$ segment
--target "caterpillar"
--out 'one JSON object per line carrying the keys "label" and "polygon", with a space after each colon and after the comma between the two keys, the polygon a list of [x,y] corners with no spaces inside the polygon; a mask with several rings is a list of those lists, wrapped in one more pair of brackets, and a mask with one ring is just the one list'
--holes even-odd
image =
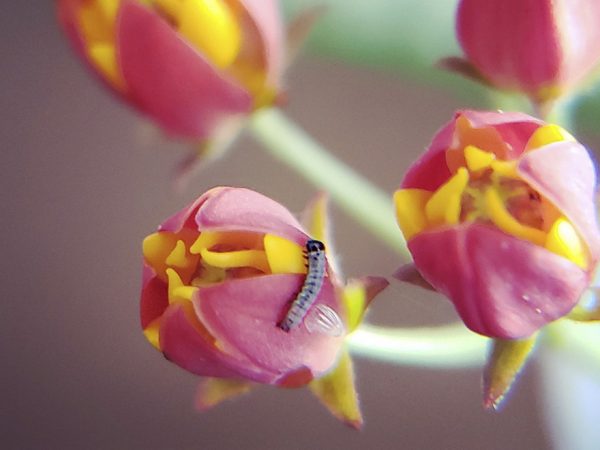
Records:
{"label": "caterpillar", "polygon": [[288,332],[300,324],[317,298],[322,286],[326,270],[325,246],[321,241],[315,240],[308,240],[306,244],[307,268],[307,274],[301,289],[289,308],[284,318],[278,325],[283,331]]}

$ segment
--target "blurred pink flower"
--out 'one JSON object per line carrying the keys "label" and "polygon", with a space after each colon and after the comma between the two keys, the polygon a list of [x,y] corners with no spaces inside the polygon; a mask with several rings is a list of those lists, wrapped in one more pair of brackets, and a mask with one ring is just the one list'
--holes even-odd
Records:
{"label": "blurred pink flower", "polygon": [[155,121],[170,134],[205,142],[210,140],[229,119],[242,117],[261,107],[272,103],[278,94],[283,62],[283,31],[276,0],[180,0],[57,0],[59,20],[77,52],[110,89]]}
{"label": "blurred pink flower", "polygon": [[594,69],[598,67],[600,60],[600,2],[593,0],[460,0],[457,13],[457,34],[459,42],[466,56],[466,63],[472,65],[478,75],[491,84],[499,88],[520,91],[526,94],[537,104],[544,104],[568,92]]}
{"label": "blurred pink flower", "polygon": [[395,196],[398,221],[407,241],[416,267],[427,282],[450,299],[464,322],[473,331],[493,338],[512,339],[528,337],[544,325],[569,313],[590,283],[591,275],[600,255],[600,234],[598,230],[594,200],[596,178],[593,164],[585,148],[563,129],[519,113],[461,111],[437,133],[427,151],[411,166]]}

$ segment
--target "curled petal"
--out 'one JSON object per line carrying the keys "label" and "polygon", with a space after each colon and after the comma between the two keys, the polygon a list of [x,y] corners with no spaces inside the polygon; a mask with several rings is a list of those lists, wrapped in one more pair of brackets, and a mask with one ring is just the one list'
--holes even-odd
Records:
{"label": "curled petal", "polygon": [[280,204],[269,198],[249,189],[239,188],[226,188],[211,189],[208,197],[203,201],[196,214],[195,220],[199,230],[209,230],[214,229],[224,231],[246,230],[261,233],[271,233],[285,238],[302,245],[306,244],[307,237],[298,221],[289,211]]}
{"label": "curled petal", "polygon": [[589,275],[572,262],[531,243],[508,235],[486,225],[474,223],[419,234],[409,241],[409,248],[423,276],[439,291],[449,297],[465,324],[475,332],[488,336],[503,339],[516,339],[529,336],[544,325],[567,314],[575,305],[589,282]]}
{"label": "curled petal", "polygon": [[570,220],[587,243],[594,262],[600,257],[600,237],[594,204],[596,176],[594,166],[586,149],[580,144],[576,142],[557,142],[525,154],[520,161],[518,168],[519,174],[525,181],[550,200]]}
{"label": "curled petal", "polygon": [[171,306],[161,319],[160,332],[160,346],[166,358],[185,369],[198,375],[213,377],[237,378],[242,377],[250,379],[269,379],[274,375],[255,365],[249,360],[238,354],[234,357],[223,353],[215,344],[211,337],[204,331],[199,329],[199,325],[190,304],[181,303]]}
{"label": "curled petal", "polygon": [[[280,322],[291,299],[295,297],[303,282],[303,276],[284,274],[233,280],[219,285],[201,288],[194,305],[199,316],[212,335],[225,348],[235,348],[255,364],[266,371],[275,372],[281,375],[300,369],[304,366],[310,368],[314,377],[321,375],[331,368],[335,361],[344,336],[333,336],[317,332],[310,333],[304,326],[300,326],[287,333],[275,325]],[[341,314],[340,307],[336,302],[331,283],[325,282],[313,307],[319,304],[324,304]],[[274,380],[254,379],[260,382],[271,382]]]}

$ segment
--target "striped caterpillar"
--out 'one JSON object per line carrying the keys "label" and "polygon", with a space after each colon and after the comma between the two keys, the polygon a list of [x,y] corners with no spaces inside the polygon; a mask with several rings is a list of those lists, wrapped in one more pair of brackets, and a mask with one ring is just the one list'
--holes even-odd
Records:
{"label": "striped caterpillar", "polygon": [[289,308],[284,318],[278,325],[283,331],[288,332],[300,324],[317,298],[322,286],[326,270],[325,246],[321,241],[315,240],[308,240],[306,244],[306,254],[308,263],[307,268],[307,274],[301,289]]}

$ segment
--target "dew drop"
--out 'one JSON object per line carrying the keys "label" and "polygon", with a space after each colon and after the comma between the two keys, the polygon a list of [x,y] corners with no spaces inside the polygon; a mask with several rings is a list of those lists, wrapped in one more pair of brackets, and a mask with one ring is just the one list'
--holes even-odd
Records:
{"label": "dew drop", "polygon": [[319,333],[335,337],[343,335],[345,331],[345,328],[340,317],[333,309],[326,305],[323,304],[319,304],[310,310],[305,319],[304,324],[309,333]]}

